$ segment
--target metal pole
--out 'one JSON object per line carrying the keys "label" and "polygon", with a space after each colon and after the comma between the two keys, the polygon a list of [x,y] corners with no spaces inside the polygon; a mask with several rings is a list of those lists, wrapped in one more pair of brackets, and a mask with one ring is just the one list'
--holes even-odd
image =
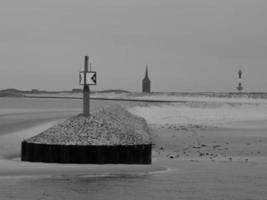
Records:
{"label": "metal pole", "polygon": [[83,114],[85,117],[89,117],[90,113],[90,109],[89,105],[90,106],[89,101],[90,95],[89,97],[90,93],[89,95],[90,92],[89,87],[87,84],[87,79],[86,74],[88,71],[88,63],[89,57],[87,56],[85,56],[84,71],[84,80],[83,97]]}

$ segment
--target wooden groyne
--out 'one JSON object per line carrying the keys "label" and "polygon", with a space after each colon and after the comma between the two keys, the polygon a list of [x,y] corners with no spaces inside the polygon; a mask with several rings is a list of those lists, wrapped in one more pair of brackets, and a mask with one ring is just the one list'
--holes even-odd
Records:
{"label": "wooden groyne", "polygon": [[117,105],[118,106],[111,106],[98,111],[88,117],[82,115],[78,115],[70,118],[64,122],[53,127],[33,137],[23,141],[21,145],[21,160],[24,161],[38,162],[59,163],[102,164],[151,164],[151,151],[152,145],[150,133],[148,126],[145,120],[130,113],[122,107]]}
{"label": "wooden groyne", "polygon": [[102,146],[86,145],[59,145],[43,144],[29,143],[23,140],[21,148],[21,160],[24,161],[36,162],[57,163],[66,163],[89,164],[151,164],[151,150],[152,146],[151,144],[141,145],[126,145],[108,146],[100,145]]}

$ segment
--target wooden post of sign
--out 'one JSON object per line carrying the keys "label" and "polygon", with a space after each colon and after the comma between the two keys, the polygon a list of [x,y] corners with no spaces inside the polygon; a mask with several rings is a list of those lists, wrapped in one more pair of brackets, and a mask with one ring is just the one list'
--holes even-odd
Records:
{"label": "wooden post of sign", "polygon": [[88,63],[89,57],[87,56],[85,56],[84,67],[84,80],[83,97],[83,114],[85,117],[89,117],[90,113],[90,101],[89,103],[90,99],[89,99],[90,97],[90,92],[89,85],[87,83],[87,79],[86,75],[87,77],[88,67]]}

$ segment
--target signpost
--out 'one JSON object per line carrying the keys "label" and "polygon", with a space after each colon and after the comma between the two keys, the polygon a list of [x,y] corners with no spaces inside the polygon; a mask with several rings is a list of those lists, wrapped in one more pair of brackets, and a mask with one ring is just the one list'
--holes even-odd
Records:
{"label": "signpost", "polygon": [[83,91],[83,114],[85,117],[89,117],[90,115],[90,85],[96,85],[96,73],[95,71],[91,71],[91,63],[90,66],[90,71],[88,71],[88,64],[89,56],[85,56],[84,65],[84,71],[80,72],[79,75],[79,83],[84,86]]}
{"label": "signpost", "polygon": [[86,73],[86,82],[85,79],[85,72],[80,72],[79,77],[80,77],[79,79],[80,85],[86,85],[84,84],[91,85],[96,85],[96,72],[92,71],[90,71]]}

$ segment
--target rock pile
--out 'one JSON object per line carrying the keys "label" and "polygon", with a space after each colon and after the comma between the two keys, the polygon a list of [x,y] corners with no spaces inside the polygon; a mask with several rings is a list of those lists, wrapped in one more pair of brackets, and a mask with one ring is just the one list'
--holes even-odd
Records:
{"label": "rock pile", "polygon": [[43,144],[68,145],[106,145],[110,146],[119,145],[128,145],[151,144],[151,139],[148,127],[145,120],[130,113],[124,108],[118,105],[104,108],[94,113],[89,117],[85,117],[81,115],[74,116],[68,119],[61,124],[59,124],[45,131],[38,135],[26,140],[27,143]]}

